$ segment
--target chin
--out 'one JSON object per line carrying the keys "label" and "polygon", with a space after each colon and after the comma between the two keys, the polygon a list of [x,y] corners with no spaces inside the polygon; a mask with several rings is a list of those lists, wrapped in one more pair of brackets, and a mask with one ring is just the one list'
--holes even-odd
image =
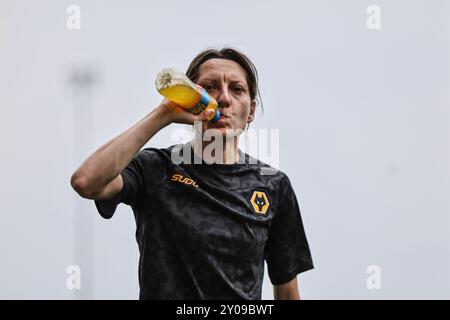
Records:
{"label": "chin", "polygon": [[207,128],[209,137],[210,136],[221,136],[225,138],[226,136],[231,137],[235,136],[239,136],[243,131],[241,128],[240,130],[242,131],[236,131],[240,129],[238,129],[236,129],[224,126],[219,126],[221,127],[211,127]]}
{"label": "chin", "polygon": [[207,127],[205,128],[208,132],[209,135],[213,136],[222,135],[220,136],[224,136],[226,135],[226,131],[230,129],[230,128],[222,126],[218,127]]}

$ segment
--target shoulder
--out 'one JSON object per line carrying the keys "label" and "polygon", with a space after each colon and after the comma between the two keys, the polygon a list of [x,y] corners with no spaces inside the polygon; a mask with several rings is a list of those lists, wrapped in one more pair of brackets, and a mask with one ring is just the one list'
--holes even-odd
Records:
{"label": "shoulder", "polygon": [[171,155],[171,151],[169,150],[173,147],[166,148],[162,148],[148,147],[142,149],[135,155],[134,159],[144,164],[154,162],[165,162],[170,161]]}
{"label": "shoulder", "polygon": [[287,174],[281,170],[270,165],[264,162],[245,153],[245,160],[246,165],[259,173],[259,175],[269,183],[276,183],[280,187],[283,185],[290,184],[290,182]]}

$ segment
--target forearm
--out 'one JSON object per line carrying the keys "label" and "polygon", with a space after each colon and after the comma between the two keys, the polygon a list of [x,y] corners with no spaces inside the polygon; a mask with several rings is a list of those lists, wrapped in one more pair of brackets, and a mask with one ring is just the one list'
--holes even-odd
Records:
{"label": "forearm", "polygon": [[282,292],[274,293],[274,299],[277,300],[301,300],[299,293],[294,291],[286,291]]}
{"label": "forearm", "polygon": [[88,157],[80,166],[71,177],[71,183],[74,188],[79,189],[88,194],[94,193],[107,184],[120,174],[137,153],[156,133],[171,122],[163,108],[158,107],[137,123],[101,147]]}

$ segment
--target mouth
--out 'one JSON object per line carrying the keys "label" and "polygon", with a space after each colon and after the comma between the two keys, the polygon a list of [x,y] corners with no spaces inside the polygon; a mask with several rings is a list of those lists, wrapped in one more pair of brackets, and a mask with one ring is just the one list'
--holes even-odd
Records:
{"label": "mouth", "polygon": [[227,123],[226,119],[230,118],[229,117],[222,115],[213,123],[208,123],[210,127],[215,128],[219,127],[223,127]]}
{"label": "mouth", "polygon": [[229,118],[230,117],[226,116],[221,115],[218,120],[217,122],[219,123],[223,123],[227,122],[227,118],[228,120]]}

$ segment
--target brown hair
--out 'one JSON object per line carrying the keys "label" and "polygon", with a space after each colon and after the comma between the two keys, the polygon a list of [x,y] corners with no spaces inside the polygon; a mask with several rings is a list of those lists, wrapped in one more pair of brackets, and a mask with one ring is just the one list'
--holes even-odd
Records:
{"label": "brown hair", "polygon": [[255,99],[261,104],[262,112],[263,110],[262,101],[258,85],[258,75],[257,70],[253,62],[243,53],[236,49],[228,47],[225,47],[220,50],[216,49],[207,49],[199,53],[190,64],[186,72],[187,77],[192,81],[196,82],[199,76],[199,69],[202,64],[208,60],[215,58],[225,59],[233,61],[239,64],[246,72],[246,80],[249,88],[251,100]]}

